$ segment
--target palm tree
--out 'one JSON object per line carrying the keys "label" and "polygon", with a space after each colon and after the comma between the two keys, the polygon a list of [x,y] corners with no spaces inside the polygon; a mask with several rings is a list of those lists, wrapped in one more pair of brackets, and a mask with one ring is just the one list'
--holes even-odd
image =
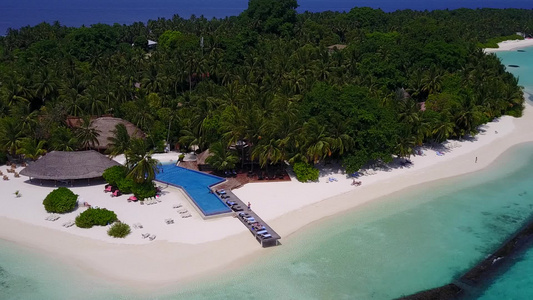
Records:
{"label": "palm tree", "polygon": [[8,152],[14,157],[19,147],[19,145],[23,138],[21,129],[20,122],[12,118],[5,118],[0,124],[0,148],[4,149]]}
{"label": "palm tree", "polygon": [[327,135],[326,129],[324,125],[319,124],[315,118],[313,118],[304,124],[301,139],[303,142],[300,148],[303,152],[303,156],[305,157],[307,162],[312,163],[316,163],[321,159],[331,155],[333,150],[334,150],[333,139]]}
{"label": "palm tree", "polygon": [[160,164],[158,160],[152,158],[152,152],[149,152],[139,157],[134,155],[134,158],[140,158],[135,161],[131,161],[132,157],[128,158],[131,160],[129,161],[131,168],[126,178],[132,178],[135,182],[140,183],[150,182],[154,180],[156,175],[159,171],[158,167]]}
{"label": "palm tree", "polygon": [[280,140],[273,139],[269,139],[268,142],[257,145],[252,152],[252,159],[259,158],[259,163],[262,168],[266,166],[268,172],[268,165],[275,164],[282,160],[284,156],[283,154],[283,150],[280,146]]}
{"label": "palm tree", "polygon": [[51,136],[48,141],[49,149],[57,151],[74,151],[77,147],[79,145],[78,141],[72,132],[68,128],[64,127],[57,127],[51,132]]}
{"label": "palm tree", "polygon": [[127,166],[129,170],[127,177],[133,179],[135,182],[140,183],[150,182],[155,179],[155,176],[159,171],[160,162],[152,157],[153,151],[146,152],[147,147],[146,143],[143,139],[133,138],[128,149],[125,153],[127,162]]}
{"label": "palm tree", "polygon": [[48,68],[44,68],[37,73],[36,79],[37,83],[33,86],[35,93],[36,97],[40,98],[42,104],[44,104],[47,97],[52,96],[56,93],[58,86],[57,82],[53,75]]}
{"label": "palm tree", "polygon": [[207,163],[217,170],[222,171],[235,168],[236,163],[239,161],[239,157],[232,151],[227,148],[224,143],[219,142],[212,144],[209,150],[212,154],[206,158],[206,163]]}
{"label": "palm tree", "polygon": [[108,137],[109,143],[108,153],[113,157],[122,154],[126,152],[130,145],[130,137],[124,124],[121,123],[116,125],[115,129],[112,131],[114,135],[113,137]]}
{"label": "palm tree", "polygon": [[36,160],[47,152],[44,148],[46,141],[42,140],[39,141],[35,139],[29,138],[24,138],[20,143],[20,147],[17,151],[16,153],[20,155],[24,155],[24,157],[32,160]]}
{"label": "palm tree", "polygon": [[80,127],[76,129],[76,138],[77,138],[81,148],[83,148],[87,150],[92,147],[93,148],[97,145],[99,145],[98,138],[100,131],[92,127],[91,126],[91,122],[88,116],[82,119],[82,123]]}

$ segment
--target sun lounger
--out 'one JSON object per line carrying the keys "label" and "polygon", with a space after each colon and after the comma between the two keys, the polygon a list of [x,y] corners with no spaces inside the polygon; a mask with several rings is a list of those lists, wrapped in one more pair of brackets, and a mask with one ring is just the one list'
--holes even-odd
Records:
{"label": "sun lounger", "polygon": [[168,219],[166,219],[165,222],[167,224],[174,224],[174,220],[170,218]]}
{"label": "sun lounger", "polygon": [[155,239],[156,239],[156,235],[152,235],[148,237],[150,238],[149,239],[152,241]]}
{"label": "sun lounger", "polygon": [[46,220],[51,221],[55,221],[59,219],[61,217],[59,216],[54,214],[50,214],[46,219]]}
{"label": "sun lounger", "polygon": [[239,205],[235,205],[231,207],[232,210],[237,212],[238,211],[243,211],[244,209]]}
{"label": "sun lounger", "polygon": [[226,203],[230,206],[236,205],[237,203],[233,201],[229,200],[227,200]]}
{"label": "sun lounger", "polygon": [[143,235],[142,233],[142,238],[146,238],[150,237],[150,233],[144,233]]}
{"label": "sun lounger", "polygon": [[117,197],[122,195],[122,192],[120,190],[116,189],[111,195],[111,197]]}
{"label": "sun lounger", "polygon": [[68,228],[74,225],[76,223],[73,221],[69,221],[67,222],[62,224],[62,226]]}
{"label": "sun lounger", "polygon": [[182,204],[176,204],[178,205],[174,205],[173,208],[181,208],[182,206]]}
{"label": "sun lounger", "polygon": [[269,232],[266,230],[262,230],[255,233],[259,235],[267,234]]}
{"label": "sun lounger", "polygon": [[183,211],[178,211],[178,213],[183,214],[189,213],[188,212],[188,210],[181,210]]}
{"label": "sun lounger", "polygon": [[182,214],[181,217],[184,218],[188,218],[193,216],[189,213],[185,214]]}
{"label": "sun lounger", "polygon": [[267,233],[268,234],[265,234],[261,235],[262,239],[265,239],[272,238],[272,235]]}

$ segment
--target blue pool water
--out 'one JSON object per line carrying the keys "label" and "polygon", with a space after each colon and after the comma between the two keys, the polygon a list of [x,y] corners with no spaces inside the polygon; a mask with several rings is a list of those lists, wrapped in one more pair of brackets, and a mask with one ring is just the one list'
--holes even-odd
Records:
{"label": "blue pool water", "polygon": [[230,208],[214,194],[210,192],[210,187],[224,181],[224,179],[219,177],[187,169],[170,164],[168,165],[164,165],[160,166],[161,172],[155,176],[158,181],[159,181],[180,187],[187,193],[199,209],[207,216],[231,212]]}

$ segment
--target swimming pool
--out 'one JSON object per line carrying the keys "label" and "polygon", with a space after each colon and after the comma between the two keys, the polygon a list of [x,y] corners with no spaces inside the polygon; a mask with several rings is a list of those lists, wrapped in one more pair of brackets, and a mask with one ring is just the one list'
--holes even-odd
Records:
{"label": "swimming pool", "polygon": [[187,169],[170,164],[165,164],[160,167],[160,173],[156,174],[156,180],[181,188],[186,192],[200,211],[206,216],[211,216],[219,214],[231,212],[231,209],[220,199],[214,194],[210,192],[210,187],[224,181],[225,179],[215,176],[192,170]]}

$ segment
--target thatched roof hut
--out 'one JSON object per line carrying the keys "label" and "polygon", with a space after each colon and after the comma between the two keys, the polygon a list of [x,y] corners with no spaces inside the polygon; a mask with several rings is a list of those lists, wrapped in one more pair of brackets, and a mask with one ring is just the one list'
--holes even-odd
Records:
{"label": "thatched roof hut", "polygon": [[124,124],[130,137],[141,138],[145,137],[144,133],[133,124],[125,120],[119,118],[109,117],[99,117],[101,118],[94,119],[91,123],[91,127],[99,131],[98,142],[94,147],[99,150],[103,150],[107,149],[110,143],[109,138],[114,136],[113,132],[118,124]]}
{"label": "thatched roof hut", "polygon": [[50,180],[64,180],[85,179],[101,177],[104,171],[108,168],[120,164],[97,152],[93,150],[87,151],[78,151],[74,152],[60,151],[52,151],[34,162],[30,163],[27,167],[20,171],[21,175],[27,176],[32,178]]}
{"label": "thatched roof hut", "polygon": [[210,149],[208,149],[197,155],[197,164],[200,165],[204,165],[206,164],[206,160],[211,154],[209,150]]}
{"label": "thatched roof hut", "polygon": [[334,44],[336,45],[332,45],[327,47],[329,52],[331,53],[335,51],[339,51],[344,49],[348,46],[347,45],[341,44]]}

